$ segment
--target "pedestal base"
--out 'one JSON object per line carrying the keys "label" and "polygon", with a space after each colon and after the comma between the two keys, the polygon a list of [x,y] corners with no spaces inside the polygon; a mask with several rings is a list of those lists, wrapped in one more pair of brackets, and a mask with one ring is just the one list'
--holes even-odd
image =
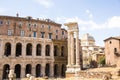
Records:
{"label": "pedestal base", "polygon": [[74,77],[76,73],[80,71],[81,69],[79,65],[70,65],[72,66],[67,66],[66,75],[66,77]]}

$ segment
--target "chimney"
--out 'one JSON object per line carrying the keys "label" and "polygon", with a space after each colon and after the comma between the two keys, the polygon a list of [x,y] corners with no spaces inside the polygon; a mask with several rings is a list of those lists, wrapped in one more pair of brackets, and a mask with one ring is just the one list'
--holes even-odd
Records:
{"label": "chimney", "polygon": [[19,14],[17,12],[16,17],[19,17]]}

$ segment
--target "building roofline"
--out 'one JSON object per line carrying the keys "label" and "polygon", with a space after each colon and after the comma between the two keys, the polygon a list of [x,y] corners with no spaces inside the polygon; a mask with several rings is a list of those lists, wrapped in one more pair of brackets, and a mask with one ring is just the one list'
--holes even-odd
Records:
{"label": "building roofline", "polygon": [[[36,18],[38,19],[33,19],[33,18],[29,16],[25,17],[14,16],[10,16],[0,15],[0,18],[11,19],[9,18],[16,20],[22,20],[29,21],[33,21],[45,23],[57,25],[61,27],[61,24],[55,22],[49,19],[42,19]],[[29,19],[30,17],[30,20]]]}
{"label": "building roofline", "polygon": [[120,37],[110,37],[106,39],[103,41],[105,42],[109,40],[112,39],[120,40]]}

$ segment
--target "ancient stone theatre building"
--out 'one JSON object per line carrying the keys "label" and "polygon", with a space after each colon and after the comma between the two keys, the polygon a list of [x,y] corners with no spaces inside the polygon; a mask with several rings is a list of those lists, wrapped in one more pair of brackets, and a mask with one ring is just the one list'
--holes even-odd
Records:
{"label": "ancient stone theatre building", "polygon": [[16,77],[19,78],[25,77],[25,75],[29,73],[36,77],[44,76],[53,77],[65,77],[65,73],[67,61],[67,32],[66,30],[61,28],[61,24],[56,23],[52,21],[49,19],[42,20],[38,19],[34,19],[31,17],[22,18],[17,15],[16,17],[10,16],[0,16],[0,80],[9,78],[8,77],[8,74],[10,69],[13,69],[16,74]]}

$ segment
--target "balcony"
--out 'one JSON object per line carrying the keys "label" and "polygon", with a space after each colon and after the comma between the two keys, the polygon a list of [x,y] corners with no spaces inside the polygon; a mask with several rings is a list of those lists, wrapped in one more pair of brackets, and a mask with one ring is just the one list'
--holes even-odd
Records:
{"label": "balcony", "polygon": [[116,52],[113,53],[118,57],[120,57],[120,53],[116,51]]}

